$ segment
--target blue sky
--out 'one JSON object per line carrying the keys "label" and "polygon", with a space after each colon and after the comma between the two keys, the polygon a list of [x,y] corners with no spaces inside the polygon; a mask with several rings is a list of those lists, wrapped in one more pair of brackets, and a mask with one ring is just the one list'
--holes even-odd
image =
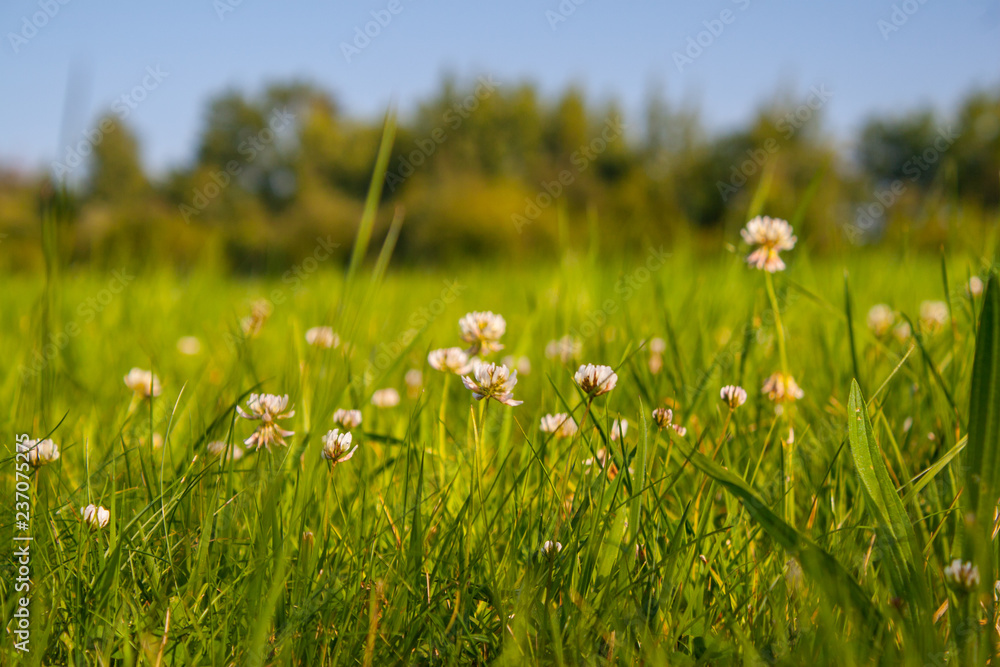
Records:
{"label": "blue sky", "polygon": [[[145,163],[156,171],[191,160],[207,99],[229,86],[257,92],[265,82],[300,78],[329,90],[350,115],[380,115],[394,99],[404,112],[436,91],[445,72],[468,78],[489,73],[503,85],[530,79],[551,96],[575,82],[595,101],[617,98],[637,122],[650,89],[660,86],[670,101],[696,103],[710,128],[730,128],[747,119],[780,88],[805,101],[811,86],[824,85],[833,95],[823,109],[827,130],[845,139],[871,113],[899,113],[926,104],[948,113],[970,89],[1000,86],[1000,0],[712,0],[693,2],[613,0],[367,0],[352,2],[233,0],[168,1],[3,0],[0,17],[0,163],[28,169],[46,166],[93,124],[97,115],[146,80],[141,102],[132,100],[127,121],[140,133]],[[386,26],[348,61],[341,48],[373,19],[372,12],[380,13]],[[676,52],[686,56],[690,38],[704,45],[689,62],[677,63]],[[159,80],[149,78],[146,69],[159,67]]]}

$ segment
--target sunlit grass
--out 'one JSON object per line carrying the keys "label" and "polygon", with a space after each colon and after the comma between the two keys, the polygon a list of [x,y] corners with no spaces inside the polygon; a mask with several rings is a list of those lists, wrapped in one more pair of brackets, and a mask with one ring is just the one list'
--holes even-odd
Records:
{"label": "sunlit grass", "polygon": [[[268,664],[523,663],[784,664],[933,664],[934,656],[955,649],[957,616],[934,615],[950,597],[942,569],[962,553],[961,488],[978,301],[964,290],[969,274],[987,274],[977,257],[947,256],[947,285],[937,257],[894,258],[886,252],[812,263],[803,248],[787,258],[790,270],[774,275],[773,289],[735,253],[704,263],[683,252],[653,266],[643,254],[614,267],[569,252],[550,268],[503,270],[492,266],[437,273],[390,272],[380,281],[357,269],[347,290],[341,267],[323,266],[293,285],[281,280],[244,282],[198,273],[182,278],[152,272],[138,276],[98,309],[82,307],[106,288],[110,275],[66,273],[49,283],[22,279],[2,294],[5,431],[56,440],[62,456],[32,476],[32,658],[42,664]],[[919,543],[917,568],[930,583],[908,597],[893,577],[892,545],[879,540],[848,441],[850,386],[857,373],[886,469]],[[506,318],[505,347],[488,358],[528,357],[512,393],[522,406],[476,401],[457,379],[426,364],[428,351],[462,344],[457,321],[473,310],[493,310]],[[256,426],[235,413],[251,393],[289,394],[288,444],[224,461],[208,451],[213,440],[240,446]],[[947,300],[951,323],[915,342],[869,332],[864,316],[875,303],[888,303],[919,327],[920,303]],[[337,408],[362,410],[354,456],[331,467],[320,452]],[[620,378],[612,392],[588,401],[572,380],[578,364],[609,364]],[[762,390],[765,380],[786,363],[805,395],[779,412]],[[134,394],[122,380],[132,366],[154,371],[163,388],[151,401]],[[539,431],[540,418],[547,413],[568,413],[581,427],[571,438]],[[580,339],[579,358],[546,357],[546,344],[567,334]],[[94,531],[79,516],[90,502],[111,510],[109,526]],[[307,344],[307,329],[331,325],[341,342],[331,349]],[[239,324],[261,298],[269,303],[258,334],[248,337]],[[733,411],[718,396],[723,385],[742,385],[750,398]],[[657,427],[651,411],[666,406],[687,435]],[[384,387],[398,390],[400,405],[377,409],[371,395]],[[787,359],[782,362],[771,304],[780,307]],[[176,345],[185,335],[198,338],[200,351],[186,355]],[[10,577],[0,585],[6,612],[16,604]],[[408,390],[403,374],[420,368],[423,386]],[[614,419],[629,421],[625,438],[610,439]],[[650,352],[653,338],[663,338],[663,352]]]}

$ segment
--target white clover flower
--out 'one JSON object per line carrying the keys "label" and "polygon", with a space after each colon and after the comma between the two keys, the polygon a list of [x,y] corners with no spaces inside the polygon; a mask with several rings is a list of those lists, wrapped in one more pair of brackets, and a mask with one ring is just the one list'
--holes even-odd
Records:
{"label": "white clover flower", "polygon": [[730,410],[734,410],[744,404],[747,399],[747,393],[742,387],[733,385],[726,385],[720,391],[720,397],[723,402],[727,404]]}
{"label": "white clover flower", "polygon": [[233,443],[231,450],[228,442],[216,440],[209,443],[206,447],[209,454],[216,458],[223,458],[234,461],[239,460],[244,456],[244,449]]}
{"label": "white clover flower", "polygon": [[665,428],[671,425],[673,416],[672,409],[661,407],[653,410],[652,413],[652,417],[659,428]]}
{"label": "white clover flower", "polygon": [[294,435],[294,432],[285,430],[278,425],[277,420],[289,418],[294,416],[294,410],[285,411],[288,405],[288,395],[251,394],[247,402],[248,412],[237,406],[238,413],[244,419],[262,422],[256,431],[243,442],[249,447],[259,448],[266,447],[269,451],[272,442],[286,447],[284,438]]}
{"label": "white clover flower", "polygon": [[558,413],[554,414],[547,414],[542,417],[540,421],[540,431],[547,433],[553,433],[558,438],[564,438],[571,437],[577,433],[578,427],[572,417],[565,413]]}
{"label": "white clover flower", "polygon": [[414,368],[407,370],[404,376],[404,382],[407,387],[407,394],[409,398],[414,399],[419,397],[423,386],[423,374],[421,370]]}
{"label": "white clover flower", "polygon": [[649,351],[653,354],[659,355],[663,354],[666,350],[666,343],[664,339],[660,337],[655,337],[650,340],[648,345]]}
{"label": "white clover flower", "polygon": [[670,427],[681,437],[685,437],[687,433],[687,429],[679,424],[671,424]]}
{"label": "white clover flower", "polygon": [[531,373],[532,367],[530,360],[527,356],[519,356],[507,355],[502,361],[503,365],[506,365],[507,367],[517,371],[520,375],[527,375]]}
{"label": "white clover flower", "polygon": [[474,355],[484,353],[486,354],[503,349],[503,345],[498,342],[504,334],[506,329],[506,323],[503,317],[490,311],[481,312],[477,311],[469,313],[459,320],[462,340],[470,344],[469,354]]}
{"label": "white clover flower", "polygon": [[400,396],[397,390],[393,388],[384,388],[375,391],[372,396],[371,401],[372,405],[379,408],[391,408],[397,406],[400,401]]}
{"label": "white clover flower", "polygon": [[609,392],[615,388],[618,377],[611,367],[600,365],[586,364],[580,366],[574,377],[576,384],[587,394],[593,398]]}
{"label": "white clover flower", "polygon": [[463,376],[463,383],[474,395],[477,400],[492,398],[505,405],[513,407],[520,405],[524,402],[513,399],[513,389],[517,382],[517,370],[512,372],[505,366],[492,363],[485,363],[475,368],[472,376]]}
{"label": "white clover flower", "polygon": [[945,567],[944,572],[946,582],[954,589],[960,592],[969,592],[979,586],[980,582],[980,574],[977,566],[968,561],[963,561],[960,559],[954,559],[949,566]]}
{"label": "white clover flower", "polygon": [[557,359],[563,363],[570,363],[579,357],[582,352],[582,342],[578,339],[570,335],[566,335],[561,338],[556,340],[552,340],[547,343],[545,350],[546,357],[552,359]]}
{"label": "white clover flower", "polygon": [[923,301],[920,306],[920,321],[922,329],[932,333],[937,331],[949,322],[949,311],[946,303],[942,301]]}
{"label": "white clover flower", "polygon": [[251,305],[251,313],[240,321],[241,329],[247,338],[251,338],[258,335],[263,326],[270,316],[273,310],[272,304],[267,299],[257,299]]}
{"label": "white clover flower", "polygon": [[428,355],[428,364],[437,371],[448,372],[461,375],[471,372],[473,367],[468,354],[462,348],[455,347],[432,350]]}
{"label": "white clover flower", "polygon": [[418,389],[422,387],[423,381],[423,374],[421,370],[414,368],[408,370],[404,376],[404,381],[408,388],[414,388]]}
{"label": "white clover flower", "polygon": [[867,318],[867,325],[876,337],[882,338],[889,333],[895,321],[895,314],[891,308],[885,304],[876,304],[868,311]]}
{"label": "white clover flower", "polygon": [[24,443],[24,447],[27,448],[26,455],[29,464],[32,468],[37,469],[43,466],[54,462],[60,458],[60,454],[59,447],[50,439],[42,440],[29,440]]}
{"label": "white clover flower", "polygon": [[777,403],[790,402],[800,399],[804,396],[804,393],[790,374],[779,371],[771,375],[765,382],[762,389],[768,396],[770,400]]}
{"label": "white clover flower", "polygon": [[177,340],[176,346],[179,352],[185,355],[192,356],[199,354],[202,348],[200,340],[194,336],[184,336]]}
{"label": "white clover flower", "polygon": [[340,343],[340,339],[330,326],[319,326],[308,329],[305,334],[305,339],[309,345],[319,348],[327,349],[336,348]]}
{"label": "white clover flower", "polygon": [[339,425],[345,429],[349,430],[354,429],[361,425],[362,421],[362,414],[360,410],[354,409],[337,409],[333,414],[332,419],[333,423]]}
{"label": "white clover flower", "polygon": [[904,321],[893,328],[893,336],[901,343],[903,343],[910,339],[912,335],[912,330],[910,324]]}
{"label": "white clover flower", "polygon": [[557,541],[553,541],[549,540],[549,541],[544,542],[540,549],[540,553],[544,556],[552,558],[562,550],[563,545]]}
{"label": "white clover flower", "polygon": [[89,524],[92,529],[97,529],[106,527],[110,519],[110,511],[102,506],[98,506],[91,504],[81,509],[82,517],[85,523]]}
{"label": "white clover flower", "polygon": [[612,424],[610,437],[612,441],[617,441],[621,438],[623,440],[628,431],[629,424],[627,420],[623,419],[615,419]]}
{"label": "white clover flower", "polygon": [[351,447],[353,435],[349,432],[341,432],[337,429],[333,429],[326,434],[322,439],[324,444],[321,455],[324,459],[328,461],[331,467],[348,460],[352,457],[357,450],[358,446]]}
{"label": "white clover flower", "polygon": [[977,297],[981,296],[984,290],[984,282],[977,276],[972,276],[969,280],[966,289],[967,293],[973,297]]}
{"label": "white clover flower", "polygon": [[124,378],[124,382],[126,386],[138,395],[144,398],[156,397],[160,395],[161,391],[160,381],[157,376],[150,371],[133,367]]}
{"label": "white clover flower", "polygon": [[783,250],[791,250],[795,245],[797,239],[793,234],[793,229],[786,220],[764,216],[758,216],[747,223],[745,228],[741,232],[741,236],[746,243],[756,247],[746,258],[747,263],[755,268],[774,273],[785,269],[785,263],[781,260],[779,252]]}

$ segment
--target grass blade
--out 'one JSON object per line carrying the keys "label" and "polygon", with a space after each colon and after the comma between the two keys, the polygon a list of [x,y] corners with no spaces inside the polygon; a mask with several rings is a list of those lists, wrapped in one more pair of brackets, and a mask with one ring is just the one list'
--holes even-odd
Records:
{"label": "grass blade", "polygon": [[386,115],[382,139],[377,155],[376,162],[366,200],[362,217],[351,256],[345,284],[349,286],[367,252],[368,245],[371,237],[381,195],[384,187],[385,175],[390,157],[396,130],[396,120],[394,111]]}
{"label": "grass blade", "polygon": [[804,573],[817,582],[831,598],[844,607],[852,609],[859,614],[861,627],[874,629],[882,616],[868,595],[859,584],[831,554],[807,538],[772,511],[763,500],[744,480],[697,452],[693,452],[690,459],[697,468],[714,479],[740,500],[747,511],[775,541],[800,562]]}
{"label": "grass blade", "polygon": [[1000,287],[995,273],[990,276],[987,286],[977,336],[971,383],[967,453],[966,458],[966,494],[969,511],[974,514],[974,524],[971,530],[973,544],[969,547],[976,555],[983,585],[991,588],[994,580],[991,547],[993,513],[1000,490],[1000,402]]}
{"label": "grass blade", "polygon": [[[856,380],[852,384],[848,407],[850,415],[848,429],[853,459],[872,513],[885,534],[891,553],[904,568],[911,569],[919,563],[922,550],[918,547],[912,525],[886,467],[881,450],[875,440],[870,417],[859,385]],[[906,544],[905,550],[899,547]]]}
{"label": "grass blade", "polygon": [[848,422],[849,439],[853,458],[868,505],[868,510],[876,518],[878,541],[894,592],[899,599],[908,600],[912,608],[905,618],[904,624],[915,647],[924,652],[930,650],[927,642],[933,642],[935,635],[929,623],[933,611],[927,582],[923,572],[923,547],[918,543],[915,531],[886,466],[882,452],[875,439],[872,424],[860,386],[855,379],[852,383],[848,406]]}

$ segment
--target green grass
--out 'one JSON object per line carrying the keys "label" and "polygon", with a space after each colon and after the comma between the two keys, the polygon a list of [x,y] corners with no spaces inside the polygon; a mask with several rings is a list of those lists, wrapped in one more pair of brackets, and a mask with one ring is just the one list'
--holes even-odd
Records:
{"label": "green grass", "polygon": [[[621,261],[570,253],[543,268],[467,267],[456,273],[376,272],[325,265],[284,280],[240,281],[199,273],[183,277],[147,270],[111,294],[112,276],[91,272],[7,279],[0,295],[0,422],[5,435],[3,545],[13,545],[14,434],[48,435],[60,445],[62,457],[31,477],[31,654],[18,655],[9,634],[0,647],[0,662],[49,665],[494,664],[806,665],[931,664],[983,664],[996,641],[991,580],[969,596],[948,589],[941,571],[954,558],[974,559],[984,573],[996,570],[989,509],[998,484],[975,473],[996,471],[996,355],[976,362],[978,387],[993,387],[970,405],[977,319],[985,304],[963,291],[969,274],[987,275],[989,248],[943,260],[882,251],[814,262],[803,245],[786,255],[790,270],[775,275],[773,300],[781,309],[789,370],[806,394],[779,414],[760,388],[782,362],[764,276],[727,252],[708,263],[680,250],[657,267],[653,252]],[[429,349],[461,345],[457,320],[472,310],[493,310],[507,318],[504,352],[532,361],[513,392],[522,406],[477,403],[459,381],[426,366]],[[290,444],[225,463],[207,454],[210,440],[240,443],[254,428],[234,411],[251,391],[291,395]],[[914,343],[874,337],[864,322],[870,305],[886,302],[917,324],[923,300],[948,300],[952,323]],[[319,453],[336,408],[359,408],[365,414],[355,457],[329,470]],[[571,380],[578,363],[613,365],[619,386],[589,406]],[[121,379],[134,366],[153,369],[163,382],[163,394],[151,401],[134,398]],[[584,427],[571,439],[539,433],[539,418],[549,412],[571,412]],[[256,337],[243,337],[238,321],[260,297],[274,300],[273,312]],[[571,364],[545,358],[545,344],[570,332],[581,338],[582,354]],[[320,351],[305,344],[305,329],[331,324],[350,347]],[[7,620],[16,607],[15,564],[5,557],[0,599]],[[111,509],[110,525],[92,532],[79,518],[88,502]],[[750,400],[732,414],[717,398],[725,384],[742,384]],[[669,404],[687,436],[656,428],[650,410]],[[369,398],[381,386],[400,390],[400,406],[378,410]],[[970,482],[988,495],[975,506],[984,521],[965,524]],[[660,372],[651,373],[647,341],[656,336],[667,342]],[[602,448],[609,452],[617,474],[582,465]],[[412,367],[423,370],[423,391],[409,396],[402,376]],[[175,343],[189,334],[202,341],[199,355],[181,355]],[[608,440],[611,420],[622,417],[631,424],[623,442]],[[539,552],[547,539],[564,545],[552,558]]]}

